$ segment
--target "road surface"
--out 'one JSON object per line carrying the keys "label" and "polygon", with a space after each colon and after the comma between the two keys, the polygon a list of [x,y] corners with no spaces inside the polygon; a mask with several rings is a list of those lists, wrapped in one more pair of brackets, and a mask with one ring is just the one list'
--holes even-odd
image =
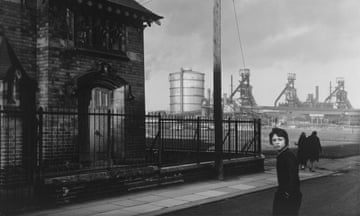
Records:
{"label": "road surface", "polygon": [[[330,176],[305,181],[301,182],[301,189],[303,193],[303,200],[299,215],[314,216],[320,216],[324,215],[329,216],[356,216],[360,215],[360,164],[357,165],[346,170],[343,170]],[[207,216],[216,215],[221,216],[244,215],[248,216],[271,215],[273,196],[275,192],[275,188],[224,200],[187,209],[176,212],[172,212],[164,215],[169,216],[197,216],[202,215]]]}

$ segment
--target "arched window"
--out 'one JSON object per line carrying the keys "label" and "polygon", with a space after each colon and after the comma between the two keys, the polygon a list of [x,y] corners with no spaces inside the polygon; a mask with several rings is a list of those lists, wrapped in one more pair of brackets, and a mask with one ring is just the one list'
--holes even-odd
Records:
{"label": "arched window", "polygon": [[4,80],[0,83],[0,92],[2,93],[1,100],[1,105],[4,106],[20,106],[20,93],[19,82],[21,78],[21,73],[19,70],[15,70],[15,72],[12,77],[10,77]]}
{"label": "arched window", "polygon": [[126,53],[127,45],[127,34],[125,25],[111,20],[103,17],[94,17],[93,15],[81,14],[76,14],[75,17],[75,23],[74,27],[75,31],[75,46],[78,48],[88,49],[103,50],[110,51],[116,53]]}

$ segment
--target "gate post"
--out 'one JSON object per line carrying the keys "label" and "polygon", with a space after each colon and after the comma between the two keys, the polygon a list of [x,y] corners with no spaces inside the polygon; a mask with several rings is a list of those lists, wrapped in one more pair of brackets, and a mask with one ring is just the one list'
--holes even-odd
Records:
{"label": "gate post", "polygon": [[258,135],[257,139],[258,137],[258,154],[261,154],[262,151],[261,144],[262,146],[261,141],[261,119],[258,119],[257,122],[258,131],[257,129]]}
{"label": "gate post", "polygon": [[42,170],[43,154],[43,109],[44,108],[40,107],[38,113],[39,113],[38,128],[38,149],[37,166],[38,171],[37,176],[39,180],[42,174]]}
{"label": "gate post", "polygon": [[37,202],[41,202],[42,197],[42,193],[43,179],[42,180],[43,172],[42,174],[43,169],[42,165],[43,159],[43,109],[41,106],[37,112],[38,114],[36,133],[36,140],[34,148],[34,171],[35,171],[33,176],[34,192],[35,197]]}
{"label": "gate post", "polygon": [[257,153],[258,143],[257,144],[258,140],[257,135],[258,137],[257,131],[258,127],[257,129],[257,119],[254,118],[253,121],[253,135],[254,139],[253,146],[254,144],[253,149],[253,153],[257,154],[255,153]]}
{"label": "gate post", "polygon": [[238,125],[239,121],[237,120],[235,120],[235,151],[237,155],[238,153],[238,147],[239,143],[238,138]]}
{"label": "gate post", "polygon": [[258,155],[261,153],[261,119],[255,119],[253,120],[254,142],[254,153]]}
{"label": "gate post", "polygon": [[112,156],[113,144],[113,140],[111,138],[111,111],[112,110],[108,109],[107,116],[107,157],[108,167],[110,168],[112,166],[113,160]]}
{"label": "gate post", "polygon": [[228,134],[227,132],[228,136],[228,148],[227,152],[229,156],[228,158],[231,159],[232,156],[230,155],[232,154],[231,147],[231,117],[228,117],[228,127],[227,125],[228,129]]}
{"label": "gate post", "polygon": [[162,128],[161,115],[159,112],[158,117],[158,129],[159,139],[158,156],[158,164],[159,168],[161,167],[162,163],[162,157],[163,145],[162,132]]}
{"label": "gate post", "polygon": [[197,137],[197,163],[200,163],[200,134],[201,136],[200,132],[201,134],[200,125],[200,116],[198,116],[197,119],[197,126],[196,130],[198,131],[196,131]]}

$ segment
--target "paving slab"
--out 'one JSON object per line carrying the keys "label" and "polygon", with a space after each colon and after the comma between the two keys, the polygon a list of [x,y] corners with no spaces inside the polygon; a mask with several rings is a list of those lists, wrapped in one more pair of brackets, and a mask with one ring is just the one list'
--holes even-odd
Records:
{"label": "paving slab", "polygon": [[164,207],[171,207],[187,203],[188,201],[176,199],[165,199],[167,200],[163,200],[151,203],[153,205]]}
{"label": "paving slab", "polygon": [[150,195],[146,196],[140,197],[133,199],[135,200],[147,202],[153,202],[161,200],[167,199],[166,197],[157,195]]}
{"label": "paving slab", "polygon": [[231,188],[241,190],[247,190],[255,188],[256,187],[252,185],[242,184],[236,184],[238,185],[233,185],[228,187]]}
{"label": "paving slab", "polygon": [[214,197],[224,195],[228,193],[224,192],[213,190],[209,190],[207,191],[196,193],[196,195],[199,195],[207,197]]}
{"label": "paving slab", "polygon": [[143,213],[159,210],[165,207],[149,204],[141,204],[143,205],[138,205],[130,207],[124,208],[123,210],[127,212]]}
{"label": "paving slab", "polygon": [[175,191],[169,190],[165,192],[160,193],[156,193],[156,195],[161,196],[168,198],[170,198],[186,195],[195,190],[192,188],[186,188],[188,189],[176,190]]}
{"label": "paving slab", "polygon": [[117,209],[119,210],[116,210],[100,213],[93,215],[96,216],[132,216],[137,214],[137,213],[126,211],[122,209]]}
{"label": "paving slab", "polygon": [[114,201],[111,203],[117,205],[119,206],[128,207],[130,207],[140,205],[147,203],[148,202],[143,201],[128,199],[122,199],[124,200]]}
{"label": "paving slab", "polygon": [[93,215],[97,213],[97,212],[84,208],[79,208],[81,209],[76,209],[65,211],[58,212],[54,213],[47,214],[45,215],[58,216],[70,216],[68,215],[84,216]]}
{"label": "paving slab", "polygon": [[[100,205],[91,205],[87,206],[86,210],[88,210],[94,212],[101,213],[114,210],[119,209],[119,205],[111,204],[102,204]],[[81,210],[81,209],[77,209],[80,210]],[[83,209],[85,208],[81,208]]]}
{"label": "paving slab", "polygon": [[192,194],[184,196],[183,196],[175,198],[175,199],[180,200],[189,201],[187,202],[202,200],[207,198],[207,197],[202,195],[196,194]]}
{"label": "paving slab", "polygon": [[226,192],[228,194],[234,193],[238,191],[239,189],[229,187],[232,185],[229,186],[218,188],[215,190],[222,192]]}

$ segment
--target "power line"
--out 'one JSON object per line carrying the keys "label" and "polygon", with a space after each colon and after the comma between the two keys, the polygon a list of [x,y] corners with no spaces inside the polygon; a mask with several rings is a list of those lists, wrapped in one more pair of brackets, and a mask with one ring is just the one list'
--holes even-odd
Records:
{"label": "power line", "polygon": [[235,1],[233,0],[233,5],[235,17],[237,29],[238,36],[239,42],[241,53],[243,64],[245,70],[246,67],[244,55],[244,53],[241,40],[239,27],[237,15],[235,5]]}

